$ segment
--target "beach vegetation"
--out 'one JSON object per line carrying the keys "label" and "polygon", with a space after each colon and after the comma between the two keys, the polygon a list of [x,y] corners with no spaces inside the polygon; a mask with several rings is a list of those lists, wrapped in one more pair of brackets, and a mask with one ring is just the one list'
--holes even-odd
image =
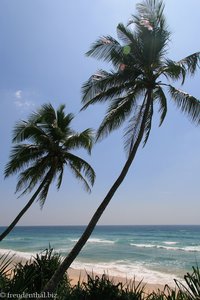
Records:
{"label": "beach vegetation", "polygon": [[104,274],[100,276],[92,274],[87,274],[87,280],[82,282],[79,280],[77,284],[71,287],[69,291],[69,295],[64,300],[70,299],[71,300],[103,300],[101,299],[108,300],[143,300],[145,295],[144,289],[145,285],[141,282],[138,283],[134,280],[127,281],[126,285],[120,282],[116,283],[112,277],[111,279],[108,275]]}
{"label": "beach vegetation", "polygon": [[[154,300],[196,300],[200,298],[200,271],[198,266],[192,268],[192,272],[188,272],[181,281],[174,278],[175,288],[172,288],[166,284],[161,290],[159,289],[149,292],[146,288],[146,284],[142,280],[138,282],[136,276],[132,279],[127,279],[123,283],[113,277],[106,275],[108,274],[97,275],[93,273],[87,274],[87,278],[82,280],[80,275],[78,282],[76,284],[72,284],[66,273],[58,285],[52,297],[48,297],[48,299],[69,300]],[[38,298],[44,287],[55,271],[61,264],[63,259],[60,254],[56,252],[50,247],[40,253],[35,255],[25,262],[15,261],[16,256],[9,253],[0,256],[0,294],[2,298],[7,299],[13,298],[12,295],[20,295],[22,299],[33,299]],[[22,295],[29,295],[27,298]],[[33,294],[33,298],[29,296]]]}
{"label": "beach vegetation", "polygon": [[[62,259],[60,255],[54,252],[54,250],[49,247],[49,248],[34,256],[29,260],[24,263],[20,262],[15,263],[14,261],[15,257],[10,257],[9,253],[1,257],[0,264],[0,294],[5,295],[4,300],[7,294],[11,299],[13,294],[20,295],[23,299],[27,299],[21,295],[33,295],[33,299],[34,299],[37,292],[38,296],[42,290],[55,271],[61,263]],[[66,273],[63,278],[59,283],[55,292],[57,299],[63,300],[69,288],[69,282]],[[13,265],[12,270],[10,269],[9,265]],[[26,297],[29,299],[32,299],[31,297]]]}
{"label": "beach vegetation", "polygon": [[175,279],[176,284],[178,287],[179,291],[183,292],[184,295],[186,295],[187,299],[193,300],[200,299],[200,271],[198,266],[194,267],[194,265],[192,268],[193,272],[191,273],[188,272],[184,277],[184,283],[180,282],[180,281]]}
{"label": "beach vegetation", "polygon": [[45,104],[40,108],[31,114],[26,121],[19,121],[15,126],[13,132],[13,145],[8,163],[5,168],[5,178],[19,173],[18,180],[16,187],[16,193],[21,192],[20,196],[31,192],[36,189],[31,198],[13,221],[0,236],[0,241],[6,237],[33,203],[36,199],[42,208],[46,200],[51,185],[55,179],[58,191],[61,186],[65,167],[69,168],[71,172],[76,178],[82,182],[86,191],[90,192],[95,179],[95,173],[92,167],[82,158],[74,153],[75,150],[84,149],[90,154],[93,143],[93,131],[89,128],[79,133],[72,129],[71,124],[74,117],[71,113],[65,114],[65,105],[61,105],[56,111],[51,104]]}
{"label": "beach vegetation", "polygon": [[0,291],[6,287],[8,282],[8,275],[11,271],[12,268],[10,266],[13,260],[13,257],[15,256],[10,256],[9,253],[5,253],[5,254],[0,255]]}
{"label": "beach vegetation", "polygon": [[[155,111],[158,111],[159,121],[159,126],[161,126],[165,120],[168,110],[168,101],[175,105],[190,121],[196,125],[200,125],[200,101],[193,96],[179,88],[179,85],[183,85],[188,75],[193,76],[198,68],[200,59],[200,52],[196,52],[176,61],[168,57],[168,53],[171,36],[164,13],[164,2],[159,0],[145,0],[136,5],[137,12],[126,25],[120,23],[117,27],[118,41],[109,35],[101,37],[93,43],[86,55],[105,62],[112,66],[111,71],[103,70],[99,70],[94,74],[83,84],[82,91],[83,95],[82,99],[83,109],[88,107],[97,103],[106,103],[108,107],[106,114],[97,131],[96,138],[97,142],[122,126],[124,126],[124,145],[127,156],[127,159],[119,175],[96,211],[81,237],[47,285],[44,291],[53,291],[65,272],[77,256],[87,241],[107,206],[127,175],[134,159],[139,148],[145,146],[149,138],[152,127]],[[174,82],[178,82],[178,87],[174,86]]]}

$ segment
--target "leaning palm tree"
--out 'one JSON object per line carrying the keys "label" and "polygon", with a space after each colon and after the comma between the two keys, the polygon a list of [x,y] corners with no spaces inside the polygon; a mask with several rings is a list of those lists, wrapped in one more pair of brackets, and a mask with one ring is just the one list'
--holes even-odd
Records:
{"label": "leaning palm tree", "polygon": [[31,114],[27,121],[21,121],[16,124],[13,133],[13,141],[14,145],[10,156],[10,159],[5,169],[5,178],[16,173],[20,172],[19,179],[16,188],[16,192],[22,192],[21,195],[29,193],[38,185],[36,190],[31,198],[14,220],[0,236],[0,240],[6,237],[9,232],[10,232],[36,199],[39,201],[41,208],[43,207],[51,184],[54,179],[57,179],[57,190],[61,185],[65,166],[67,166],[76,177],[78,179],[82,181],[86,190],[89,191],[95,180],[95,173],[91,166],[83,159],[73,153],[75,149],[84,148],[90,153],[93,142],[93,134],[91,129],[87,129],[80,133],[76,133],[70,126],[73,119],[73,115],[64,113],[65,106],[61,105],[56,112],[51,104],[45,104],[35,113]]}
{"label": "leaning palm tree", "polygon": [[176,62],[167,58],[167,53],[170,35],[163,12],[164,6],[163,1],[147,0],[137,5],[137,14],[133,16],[128,25],[119,24],[117,28],[118,37],[121,43],[110,36],[105,36],[96,41],[92,46],[87,55],[100,59],[112,64],[113,70],[109,72],[101,70],[92,76],[83,86],[83,110],[94,103],[108,102],[108,109],[106,115],[101,124],[97,132],[97,140],[104,137],[127,121],[124,134],[125,142],[125,148],[127,152],[127,160],[119,176],[96,211],[83,234],[72,250],[65,259],[45,288],[45,291],[53,291],[62,276],[79,253],[91,234],[104,211],[115,193],[123,181],[134,159],[139,146],[143,143],[143,147],[146,144],[151,130],[153,113],[155,105],[158,105],[160,116],[160,126],[163,122],[167,112],[167,103],[166,90],[169,94],[169,97],[176,106],[196,124],[200,124],[200,101],[194,97],[178,89],[171,85],[171,81],[181,80],[182,85],[187,74],[194,75],[200,59],[200,52],[195,53],[181,60]]}

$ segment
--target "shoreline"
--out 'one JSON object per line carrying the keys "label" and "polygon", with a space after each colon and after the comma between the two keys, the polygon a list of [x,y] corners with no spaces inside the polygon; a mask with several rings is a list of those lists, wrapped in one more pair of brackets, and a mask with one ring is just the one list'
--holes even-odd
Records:
{"label": "shoreline", "polygon": [[[83,282],[87,280],[87,275],[91,276],[92,277],[98,276],[100,277],[100,279],[103,274],[107,276],[112,281],[116,284],[121,283],[125,287],[134,282],[136,287],[139,285],[142,287],[145,286],[144,290],[146,294],[159,291],[163,291],[165,287],[165,285],[161,283],[150,283],[143,281],[137,280],[137,277],[131,279],[131,278],[119,276],[115,276],[111,274],[108,273],[110,272],[99,273],[88,271],[85,269],[75,269],[70,267],[68,271],[67,271],[71,285],[75,285],[79,282],[77,281]],[[175,289],[175,282],[173,287],[173,285],[169,285],[170,288]]]}
{"label": "shoreline", "polygon": [[[94,276],[92,275],[101,277],[104,274],[109,277],[110,280],[113,280],[114,283],[121,283],[126,287],[128,283],[135,282],[136,286],[141,282],[141,286],[145,286],[145,292],[150,293],[154,291],[159,291],[157,290],[163,291],[166,284],[173,289],[175,288],[175,282],[173,281],[174,277],[170,282],[161,278],[155,281],[148,280],[148,277],[145,278],[145,274],[140,273],[140,274],[135,273],[135,276],[127,273],[123,273],[117,272],[113,269],[105,266],[104,269],[100,268],[100,269],[95,268],[95,265],[90,264],[89,267],[86,262],[85,267],[80,266],[80,263],[75,261],[72,265],[67,271],[71,285],[76,285],[79,280],[82,282],[87,280],[87,275]],[[20,262],[24,264],[32,259],[35,255],[32,253],[25,252],[21,256],[19,251],[17,251],[6,249],[0,249],[0,257],[2,253],[8,254],[9,259],[11,256],[13,259],[12,263],[10,264],[9,268],[13,268],[15,264]],[[154,273],[154,271],[149,271],[149,273]],[[169,274],[163,273],[161,275],[167,275]]]}

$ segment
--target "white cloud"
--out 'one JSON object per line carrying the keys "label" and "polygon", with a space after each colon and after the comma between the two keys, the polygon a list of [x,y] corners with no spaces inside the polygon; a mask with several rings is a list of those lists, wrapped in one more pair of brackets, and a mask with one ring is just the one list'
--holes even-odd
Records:
{"label": "white cloud", "polygon": [[34,103],[32,101],[28,100],[27,101],[27,96],[26,94],[24,99],[24,92],[23,94],[22,90],[18,90],[14,93],[15,96],[14,105],[15,103],[16,107],[21,108],[26,108],[33,107],[34,105]]}
{"label": "white cloud", "polygon": [[27,107],[34,106],[34,103],[30,101],[25,101],[27,100],[19,99],[21,100],[16,100],[15,103],[16,106],[19,107]]}
{"label": "white cloud", "polygon": [[21,99],[22,97],[22,90],[18,90],[15,92],[15,96],[17,99]]}

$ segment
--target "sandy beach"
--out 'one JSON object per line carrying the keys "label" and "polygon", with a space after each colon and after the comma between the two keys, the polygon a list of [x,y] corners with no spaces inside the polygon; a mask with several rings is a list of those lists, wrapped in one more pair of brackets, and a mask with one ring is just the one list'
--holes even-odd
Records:
{"label": "sandy beach", "polygon": [[[92,273],[92,272],[82,269],[77,269],[71,268],[68,270],[68,274],[71,284],[74,285],[80,280],[82,282],[87,280],[87,274],[95,276],[97,275],[101,277],[103,274]],[[159,282],[156,284],[145,282],[142,281],[142,282],[141,286],[145,286],[145,291],[146,293],[150,293],[154,291],[159,291],[157,290],[163,291],[164,287],[165,286],[159,283]],[[108,271],[108,273],[106,273],[112,281],[117,284],[118,283],[120,282],[121,283],[125,286],[131,282],[131,280],[132,279],[118,276],[113,276],[112,277],[111,272]],[[139,283],[136,278],[135,284],[138,285]],[[175,286],[171,286],[171,288],[175,288]]]}

